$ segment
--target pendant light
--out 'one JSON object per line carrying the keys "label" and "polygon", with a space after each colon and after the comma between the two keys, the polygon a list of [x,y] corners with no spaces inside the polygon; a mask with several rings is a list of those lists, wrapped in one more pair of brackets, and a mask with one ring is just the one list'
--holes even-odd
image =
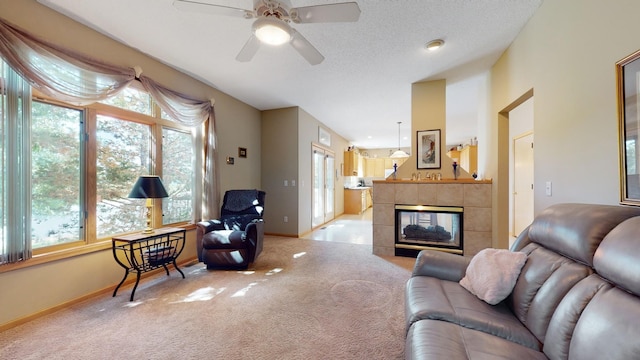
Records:
{"label": "pendant light", "polygon": [[397,122],[398,126],[398,150],[393,153],[390,157],[393,158],[406,158],[410,155],[400,149],[400,126],[401,122]]}

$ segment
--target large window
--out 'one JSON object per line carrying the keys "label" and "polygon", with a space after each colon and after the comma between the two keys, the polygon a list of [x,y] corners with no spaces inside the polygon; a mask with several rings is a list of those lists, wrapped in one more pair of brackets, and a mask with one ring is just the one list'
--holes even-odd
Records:
{"label": "large window", "polygon": [[81,136],[83,129],[83,111],[35,101],[32,103],[31,126],[31,227],[32,245],[33,249],[75,241],[82,239],[83,215],[81,193]]}
{"label": "large window", "polygon": [[133,88],[122,91],[115,97],[96,105],[79,106],[61,103],[37,93],[32,100],[30,87],[0,60],[0,193],[0,264],[27,259],[32,252],[36,255],[97,242],[118,234],[134,232],[146,228],[145,200],[127,198],[139,175],[158,174],[163,180],[170,198],[155,200],[155,204],[163,206],[153,207],[153,227],[193,221],[194,211],[195,151],[193,133],[189,128],[159,117],[161,112],[146,92]]}

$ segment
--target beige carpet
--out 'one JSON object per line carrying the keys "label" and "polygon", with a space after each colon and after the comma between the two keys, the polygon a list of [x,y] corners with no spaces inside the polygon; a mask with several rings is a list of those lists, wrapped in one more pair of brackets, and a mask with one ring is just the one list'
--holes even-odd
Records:
{"label": "beige carpet", "polygon": [[414,260],[407,258],[383,258],[370,254],[372,246],[286,238],[268,237],[257,263],[246,272],[230,271],[208,271],[201,263],[183,268],[185,279],[172,269],[169,277],[163,274],[141,280],[134,302],[128,302],[131,286],[124,287],[114,299],[109,295],[101,296],[9,330],[0,334],[0,359],[320,359],[402,359],[404,343],[404,287]]}

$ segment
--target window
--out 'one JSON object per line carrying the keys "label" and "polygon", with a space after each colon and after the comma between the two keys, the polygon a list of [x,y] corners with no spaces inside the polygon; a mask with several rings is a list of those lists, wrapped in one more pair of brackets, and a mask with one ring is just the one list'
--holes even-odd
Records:
{"label": "window", "polygon": [[127,88],[101,105],[75,106],[50,99],[36,92],[32,98],[30,86],[0,60],[0,264],[28,259],[32,253],[37,255],[98,242],[115,235],[141,230],[146,227],[146,205],[144,199],[129,199],[128,195],[139,175],[156,174],[162,178],[170,198],[156,200],[157,208],[153,208],[154,227],[194,220],[195,148],[194,133],[187,127],[159,117],[161,111],[146,92],[135,88]]}
{"label": "window", "polygon": [[97,150],[96,172],[97,192],[96,209],[97,237],[101,238],[112,235],[145,228],[144,203],[140,200],[127,197],[139,175],[148,175],[150,171],[151,147],[150,126],[103,115],[98,115],[96,128]]}
{"label": "window", "polygon": [[193,216],[194,161],[194,147],[193,138],[190,133],[169,128],[164,127],[162,131],[162,151],[163,155],[162,159],[162,180],[169,194],[169,198],[163,200],[163,224],[167,224],[191,220]]}
{"label": "window", "polygon": [[634,175],[638,173],[636,166],[637,162],[636,155],[636,137],[630,137],[625,141],[626,149],[626,158],[627,174],[632,174]]}
{"label": "window", "polygon": [[81,137],[83,130],[83,111],[35,101],[32,103],[31,122],[31,231],[32,245],[33,249],[76,241],[83,238],[81,230],[83,228],[84,212],[82,208],[81,189]]}

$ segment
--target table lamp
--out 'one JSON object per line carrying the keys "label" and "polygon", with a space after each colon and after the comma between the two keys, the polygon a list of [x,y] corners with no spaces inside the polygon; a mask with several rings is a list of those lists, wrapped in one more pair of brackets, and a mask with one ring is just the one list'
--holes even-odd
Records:
{"label": "table lamp", "polygon": [[139,198],[146,199],[146,206],[147,210],[146,215],[146,227],[143,231],[143,233],[148,234],[153,233],[153,229],[151,227],[151,209],[153,205],[152,199],[159,198],[165,198],[169,196],[159,176],[151,175],[143,175],[139,177],[127,198]]}

